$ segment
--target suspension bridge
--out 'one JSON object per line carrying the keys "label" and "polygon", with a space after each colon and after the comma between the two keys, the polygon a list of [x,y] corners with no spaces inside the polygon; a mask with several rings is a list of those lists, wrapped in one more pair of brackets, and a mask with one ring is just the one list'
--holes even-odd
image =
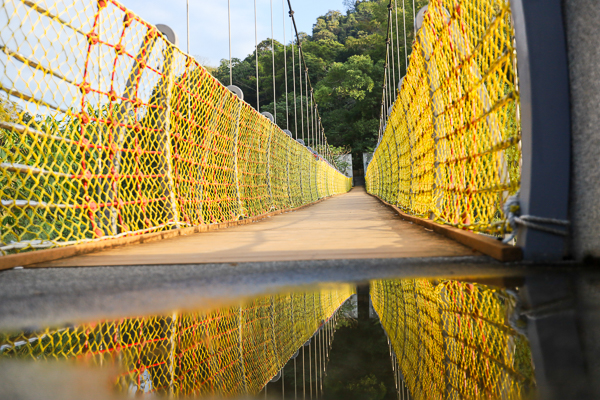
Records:
{"label": "suspension bridge", "polygon": [[[450,266],[470,261],[504,273],[523,264],[502,265],[494,261],[558,263],[587,245],[572,243],[569,205],[571,176],[569,82],[561,5],[557,0],[541,5],[515,0],[433,0],[415,15],[415,37],[410,58],[400,59],[406,2],[389,1],[384,77],[377,144],[365,174],[366,187],[352,187],[352,180],[342,173],[326,139],[290,1],[287,6],[295,33],[285,74],[305,100],[285,130],[277,126],[277,117],[248,105],[239,87],[223,85],[192,57],[179,49],[172,28],[148,23],[115,0],[63,1],[3,0],[0,22],[2,112],[0,119],[2,214],[0,270],[25,268],[46,273],[64,268],[159,266],[177,269],[187,265],[276,265],[283,269],[301,265],[402,263],[421,259]],[[118,361],[122,372],[115,385],[123,391],[157,392],[171,395],[260,393],[310,339],[319,340],[320,371],[324,371],[338,309],[355,290],[345,286],[310,295],[311,305],[306,307],[307,294],[257,300],[241,307],[207,313],[128,319],[4,337],[1,356],[52,357]],[[528,340],[513,316],[518,302],[513,293],[480,285],[416,280],[410,282],[378,281],[371,286],[374,307],[388,336],[399,398],[486,397],[520,398],[536,389]]]}

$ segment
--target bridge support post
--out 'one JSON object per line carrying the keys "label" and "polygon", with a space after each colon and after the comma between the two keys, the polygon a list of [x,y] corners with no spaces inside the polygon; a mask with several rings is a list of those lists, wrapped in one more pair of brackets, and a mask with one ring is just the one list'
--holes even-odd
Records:
{"label": "bridge support post", "polygon": [[[566,46],[562,10],[562,2],[558,0],[534,1],[510,0],[515,27],[520,93],[522,140],[522,166],[520,200],[520,212],[524,215],[562,220],[567,220],[568,210],[570,167],[570,117],[569,88]],[[565,237],[520,226],[516,243],[523,248],[525,260],[542,261],[560,260],[566,253]]]}

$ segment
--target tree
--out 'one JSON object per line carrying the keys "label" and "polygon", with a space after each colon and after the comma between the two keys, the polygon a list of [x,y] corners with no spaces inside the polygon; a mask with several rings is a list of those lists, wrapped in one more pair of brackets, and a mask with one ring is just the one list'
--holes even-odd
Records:
{"label": "tree", "polygon": [[[336,11],[330,11],[316,19],[311,36],[300,31],[299,38],[316,100],[328,140],[331,145],[350,147],[356,159],[361,157],[360,153],[371,151],[376,143],[379,123],[380,103],[382,94],[388,25],[388,0],[344,0],[346,14]],[[293,68],[296,76],[296,96],[298,109],[296,115],[300,115],[300,94],[299,75],[302,70],[303,85],[302,90],[305,97],[304,64],[299,61],[297,41],[294,42],[294,63],[292,63],[292,45],[275,41],[275,88],[273,84],[273,59],[271,39],[266,39],[258,44],[259,97],[261,110],[273,113],[276,104],[278,126],[286,128],[285,108],[286,80],[288,92],[288,114],[291,132],[296,133],[293,109]],[[244,60],[233,59],[233,84],[239,86],[244,92],[246,102],[257,108],[256,77],[256,53],[252,52]],[[408,50],[403,43],[397,47],[403,65],[406,51],[410,51],[410,46],[414,39],[412,2],[406,2],[406,25]],[[225,85],[229,85],[229,61],[225,59],[213,74]],[[418,11],[428,0],[416,0],[415,7]],[[288,70],[286,75],[284,65],[284,47]],[[301,137],[301,120],[298,124],[298,137]],[[403,37],[403,27],[399,27],[399,36]],[[401,70],[406,72],[406,66],[402,65]]]}

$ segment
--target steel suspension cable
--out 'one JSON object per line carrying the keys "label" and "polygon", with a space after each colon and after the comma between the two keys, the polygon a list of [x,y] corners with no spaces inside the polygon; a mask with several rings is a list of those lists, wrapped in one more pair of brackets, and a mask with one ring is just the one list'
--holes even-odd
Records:
{"label": "steel suspension cable", "polygon": [[387,84],[389,106],[387,110],[388,116],[389,112],[389,108],[393,105],[393,89],[395,85],[393,85],[392,78],[394,76],[395,72],[393,68],[393,57],[392,42],[390,38],[388,49],[389,54],[388,55],[388,86]]}
{"label": "steel suspension cable", "polygon": [[394,0],[395,12],[396,35],[397,60],[398,74],[398,83],[400,83],[400,80],[402,76],[401,72],[400,55],[400,48],[399,33],[398,12],[397,0]]}
{"label": "steel suspension cable", "polygon": [[[292,22],[298,43],[299,51],[299,63],[304,64],[306,71],[306,86],[310,85],[312,91],[312,85],[310,82],[308,75],[308,70],[305,57],[302,49],[299,35],[296,22],[294,16],[294,12],[291,5],[291,0],[287,0],[290,11],[290,15],[292,18]],[[317,109],[316,113],[318,118],[320,118]],[[306,94],[308,97],[308,89],[306,89]],[[308,106],[308,98],[307,100],[307,108]],[[309,114],[307,109],[307,115]],[[326,141],[326,135],[325,138]],[[307,123],[308,125],[308,120]]]}
{"label": "steel suspension cable", "polygon": [[[392,38],[391,41],[390,45],[391,55],[390,60],[391,64],[391,68],[392,84],[393,82],[391,93],[392,99],[394,100],[395,99],[394,92],[395,94],[396,82],[395,68],[394,55],[394,43]],[[392,32],[392,37],[393,35],[393,30]]]}
{"label": "steel suspension cable", "polygon": [[318,361],[318,349],[319,345],[318,340],[318,335],[319,334],[315,335],[315,344],[314,348],[315,352],[314,356],[315,362],[315,398],[318,399],[319,397],[318,386],[319,388]]}
{"label": "steel suspension cable", "polygon": [[284,60],[284,75],[285,87],[286,109],[286,129],[290,130],[289,129],[289,120],[288,97],[288,79],[287,60],[287,56],[285,30],[285,7],[284,0],[282,0],[282,8],[283,30],[283,38]]}
{"label": "steel suspension cable", "polygon": [[320,355],[319,353],[320,359],[320,374],[319,372],[320,378],[320,394],[322,398],[323,392],[323,380],[324,362],[325,364],[324,355],[324,326],[323,326],[320,333]]}
{"label": "steel suspension cable", "polygon": [[305,144],[309,145],[310,135],[310,120],[309,115],[310,117],[309,104],[308,81],[308,77],[307,70],[305,70],[305,83],[306,103],[306,109],[307,115],[306,119],[307,123],[307,143]]}
{"label": "steel suspension cable", "polygon": [[405,64],[405,74],[407,73],[408,63],[408,52],[407,45],[406,26],[406,22],[405,13],[406,15],[405,8],[405,1],[407,0],[402,0],[403,4],[402,10],[403,14],[403,20],[404,40],[404,44]]}
{"label": "steel suspension cable", "polygon": [[396,79],[395,73],[394,54],[393,30],[392,7],[392,3],[390,0],[389,7],[389,24],[388,28],[390,33],[390,50],[391,58],[390,56],[391,70],[391,75],[392,79],[390,83],[393,83],[392,88],[395,90],[390,90],[390,94],[392,98],[392,104],[394,103],[395,95],[394,97],[396,85],[395,79]]}
{"label": "steel suspension cable", "polygon": [[[384,79],[383,92],[381,105],[380,128],[379,127],[378,143],[383,134],[383,129],[385,125],[387,113],[389,108],[388,103],[389,99],[390,101],[388,89],[389,84],[388,73],[389,63],[390,41],[390,31],[388,28],[387,32],[386,45],[386,58],[384,66]],[[389,1],[388,8],[388,27],[389,29],[391,18],[391,0]]]}
{"label": "steel suspension cable", "polygon": [[416,15],[415,4],[415,0],[412,0],[413,10],[413,25],[415,37],[414,36],[413,40],[416,40],[416,35],[417,31],[416,24]]}
{"label": "steel suspension cable", "polygon": [[305,372],[305,348],[304,344],[302,347],[302,361],[303,379],[302,378],[303,386],[303,399],[306,399],[306,391]]}
{"label": "steel suspension cable", "polygon": [[313,94],[312,88],[311,87],[310,100],[310,114],[311,134],[310,140],[311,142],[311,146],[316,152],[315,148],[314,137],[315,137],[314,126],[314,103],[312,94]]}
{"label": "steel suspension cable", "polygon": [[311,99],[313,104],[314,112],[314,119],[313,128],[314,126],[313,135],[313,139],[315,143],[315,145],[318,145],[317,138],[317,131],[316,133],[317,128],[319,115],[318,114],[318,109],[315,98],[314,97],[314,89],[311,85]]}
{"label": "steel suspension cable", "polygon": [[301,115],[302,135],[302,139],[304,142],[305,137],[304,122],[304,111],[303,90],[302,78],[301,57],[301,43],[299,38],[297,36],[298,44],[298,55],[299,53],[298,60],[299,72],[300,94]]}
{"label": "steel suspension cable", "polygon": [[[292,62],[293,80],[294,102],[294,108],[295,136],[296,141],[298,138],[298,131],[297,110],[296,87],[295,61],[295,51],[294,46],[293,31],[292,34],[292,39],[291,43],[292,51]],[[290,26],[291,30],[294,28]]]}
{"label": "steel suspension cable", "polygon": [[228,0],[228,26],[229,46],[229,63],[230,81],[230,85],[233,85],[232,76],[232,55],[231,34],[231,9],[230,4],[231,0]]}
{"label": "steel suspension cable", "polygon": [[255,57],[256,79],[256,99],[257,103],[256,106],[257,112],[260,112],[259,99],[259,73],[258,50],[258,44],[257,21],[257,13],[256,0],[254,0],[254,6],[255,28]]}
{"label": "steel suspension cable", "polygon": [[311,338],[309,343],[309,347],[308,351],[309,355],[309,385],[310,399],[314,398],[313,397],[312,392],[312,365],[311,346],[312,338]]}
{"label": "steel suspension cable", "polygon": [[186,18],[187,22],[186,22],[187,42],[187,52],[189,55],[190,51],[190,41],[189,16],[190,12],[189,7],[189,0],[186,0]]}
{"label": "steel suspension cable", "polygon": [[275,64],[275,56],[274,33],[273,10],[273,0],[270,0],[271,23],[272,45],[272,63],[273,85],[273,99],[274,121],[277,125],[277,121],[276,98],[276,87]]}

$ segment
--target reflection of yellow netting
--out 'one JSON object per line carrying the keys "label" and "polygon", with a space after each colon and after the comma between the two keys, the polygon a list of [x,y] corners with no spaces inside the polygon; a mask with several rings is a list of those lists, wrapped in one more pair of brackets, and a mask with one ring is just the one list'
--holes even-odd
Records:
{"label": "reflection of yellow netting", "polygon": [[532,360],[527,339],[511,328],[508,320],[514,310],[516,300],[505,292],[482,285],[452,281],[433,282],[425,279],[411,280],[378,281],[371,284],[371,299],[396,355],[404,380],[414,399],[485,398],[519,399],[528,397],[535,388]]}
{"label": "reflection of yellow netting", "polygon": [[432,0],[414,44],[409,66],[386,126],[385,132],[367,169],[366,179],[368,191],[412,214],[429,217],[431,212],[439,222],[474,230],[497,234],[507,229],[502,207],[508,196],[516,192],[520,183],[520,135],[518,83],[516,73],[516,55],[509,0]]}
{"label": "reflection of yellow netting", "polygon": [[0,250],[4,254],[173,228],[230,221],[309,203],[323,197],[349,190],[349,179],[333,170],[334,191],[310,191],[323,176],[316,167],[332,169],[230,92],[194,60],[169,43],[156,29],[113,0],[1,0],[0,33],[0,89],[7,97],[0,100],[0,164],[2,227]]}
{"label": "reflection of yellow netting", "polygon": [[326,289],[313,293],[299,293],[258,298],[241,307],[230,307],[207,313],[174,314],[170,316],[135,318],[89,324],[58,330],[46,330],[42,332],[4,336],[0,335],[0,357],[21,358],[34,360],[55,359],[73,359],[80,364],[117,366],[119,372],[114,381],[118,389],[131,394],[137,392],[154,392],[179,396],[192,394],[219,395],[257,394],[324,322],[328,320],[355,290],[349,285],[341,285],[334,289]]}

